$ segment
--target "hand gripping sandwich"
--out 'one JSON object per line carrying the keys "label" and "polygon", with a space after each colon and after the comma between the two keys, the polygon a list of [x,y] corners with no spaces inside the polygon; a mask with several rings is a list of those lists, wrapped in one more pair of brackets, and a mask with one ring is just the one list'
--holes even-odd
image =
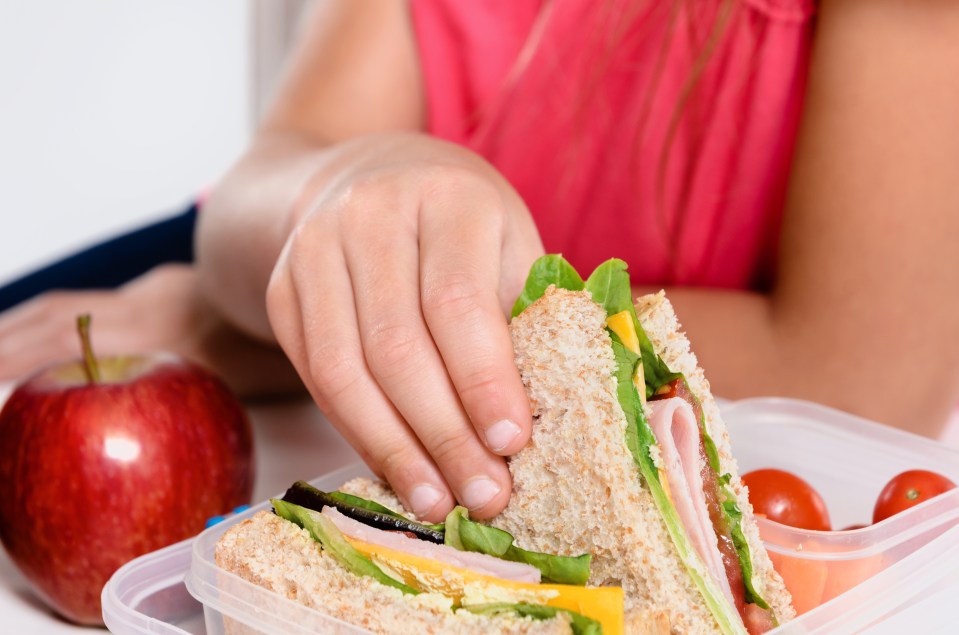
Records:
{"label": "hand gripping sandwich", "polygon": [[362,628],[381,633],[748,633],[763,632],[794,617],[789,596],[763,549],[717,407],[668,301],[662,293],[633,300],[624,262],[615,259],[602,264],[585,282],[560,255],[538,259],[514,308],[510,327],[516,360],[531,403],[535,422],[530,443],[509,461],[515,490],[505,511],[488,523],[473,522],[463,508],[455,508],[441,525],[417,523],[384,483],[362,478],[345,483],[338,492],[322,492],[299,481],[274,506],[274,514],[262,512],[228,530],[217,543],[216,562],[221,569]]}

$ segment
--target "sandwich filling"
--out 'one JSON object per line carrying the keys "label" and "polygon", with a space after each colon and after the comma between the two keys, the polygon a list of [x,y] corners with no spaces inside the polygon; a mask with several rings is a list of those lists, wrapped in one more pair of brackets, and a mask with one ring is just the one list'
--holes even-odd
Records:
{"label": "sandwich filling", "polygon": [[606,326],[616,363],[617,397],[627,421],[626,442],[640,475],[650,491],[679,556],[723,633],[763,632],[775,624],[770,610],[754,584],[751,552],[742,530],[742,513],[728,485],[731,475],[722,474],[715,444],[709,436],[701,406],[682,374],[671,371],[656,353],[637,318],[625,262],[614,259],[600,265],[585,282],[562,256],[546,255],[534,264],[524,289],[513,309],[514,317],[539,298],[551,285],[573,291],[589,290],[593,300],[607,310]]}
{"label": "sandwich filling", "polygon": [[[739,607],[743,600],[741,571],[735,561],[731,571],[727,570],[720,544],[730,544],[727,532],[717,531],[712,516],[718,502],[714,496],[707,497],[707,492],[715,493],[716,486],[710,470],[700,469],[701,445],[697,421],[690,405],[681,398],[675,397],[663,400],[651,401],[649,423],[658,442],[663,475],[668,485],[666,489],[693,546],[710,574],[718,583],[730,605]],[[733,586],[740,592],[734,594]]]}
{"label": "sandwich filling", "polygon": [[536,620],[563,618],[575,635],[620,635],[623,630],[623,590],[617,587],[587,588],[590,556],[570,557],[527,551],[515,546],[510,533],[470,520],[464,507],[456,507],[441,525],[422,525],[373,501],[337,492],[326,493],[299,481],[280,499],[272,500],[275,514],[304,528],[330,556],[355,575],[364,575],[407,594],[433,593],[445,597],[453,609],[484,615],[505,614]]}

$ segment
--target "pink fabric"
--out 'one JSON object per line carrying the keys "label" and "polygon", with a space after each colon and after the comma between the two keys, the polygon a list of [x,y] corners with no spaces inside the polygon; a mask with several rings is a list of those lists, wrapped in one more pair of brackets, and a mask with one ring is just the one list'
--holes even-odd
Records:
{"label": "pink fabric", "polygon": [[[763,288],[771,278],[786,180],[804,91],[814,10],[811,0],[699,0],[682,2],[613,0],[412,0],[413,16],[426,84],[431,133],[472,148],[487,158],[510,180],[530,208],[549,252],[562,252],[584,274],[608,257],[625,258],[637,283],[698,285],[727,288]],[[723,7],[729,8],[722,34],[676,123],[673,119],[691,73]]]}

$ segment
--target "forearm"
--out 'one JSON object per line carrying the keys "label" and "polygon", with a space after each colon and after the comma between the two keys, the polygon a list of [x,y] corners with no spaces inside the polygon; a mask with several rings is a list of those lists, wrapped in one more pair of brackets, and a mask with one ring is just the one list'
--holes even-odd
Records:
{"label": "forearm", "polygon": [[274,265],[291,229],[294,217],[302,207],[302,198],[308,196],[307,188],[320,178],[329,153],[327,146],[290,135],[277,135],[260,138],[247,154],[219,183],[204,206],[197,225],[196,254],[201,287],[216,308],[244,331],[263,339],[272,340],[264,302],[265,290]]}

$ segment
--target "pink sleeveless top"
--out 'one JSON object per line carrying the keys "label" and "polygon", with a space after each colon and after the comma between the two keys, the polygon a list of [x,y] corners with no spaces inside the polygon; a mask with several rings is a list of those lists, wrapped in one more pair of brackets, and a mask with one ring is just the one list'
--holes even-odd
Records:
{"label": "pink sleeveless top", "polygon": [[782,206],[804,89],[814,10],[813,0],[698,0],[694,2],[607,0],[412,0],[412,14],[424,75],[430,133],[480,152],[508,178],[530,208],[548,252],[561,252],[585,275],[609,256],[626,259],[636,283],[763,289],[771,282]]}

